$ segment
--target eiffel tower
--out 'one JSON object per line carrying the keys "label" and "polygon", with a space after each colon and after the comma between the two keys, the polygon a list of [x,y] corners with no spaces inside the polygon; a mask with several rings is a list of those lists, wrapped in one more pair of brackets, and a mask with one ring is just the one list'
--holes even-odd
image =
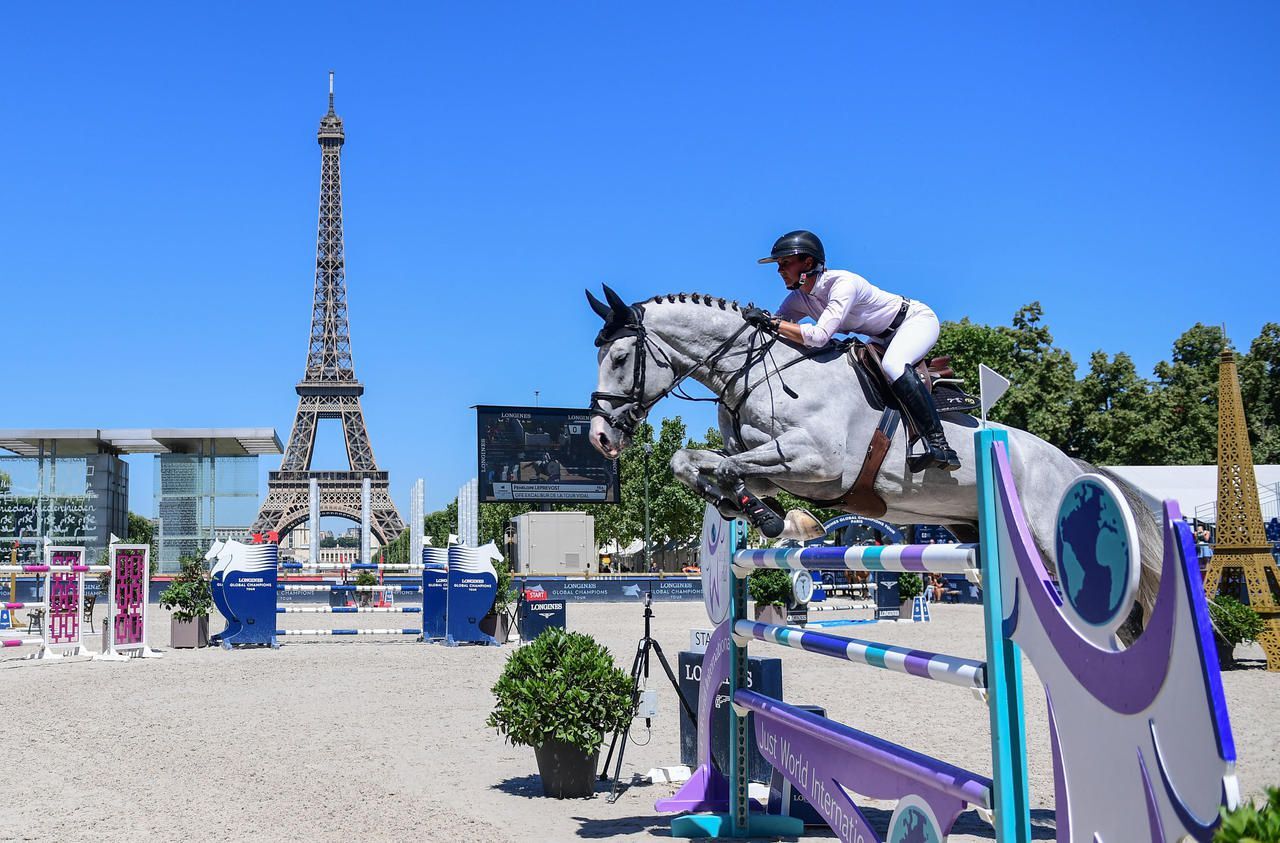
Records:
{"label": "eiffel tower", "polygon": [[1217,528],[1217,542],[1205,573],[1204,589],[1207,596],[1217,596],[1225,569],[1239,569],[1242,573],[1251,607],[1261,615],[1264,622],[1264,630],[1258,641],[1264,651],[1269,672],[1280,670],[1280,609],[1272,594],[1276,587],[1277,565],[1266,539],[1234,354],[1230,349],[1224,349],[1220,354]]}
{"label": "eiffel tower", "polygon": [[[384,546],[396,538],[405,527],[390,495],[388,472],[378,470],[363,417],[361,401],[364,386],[356,379],[353,368],[346,297],[340,169],[340,155],[345,136],[341,119],[334,110],[333,76],[330,72],[329,110],[321,120],[317,138],[322,151],[317,257],[310,338],[305,375],[296,387],[300,402],[280,470],[269,473],[269,490],[252,527],[253,532],[275,531],[282,536],[309,518],[310,479],[318,481],[321,514],[360,521],[362,481],[371,479],[370,529]],[[341,419],[350,470],[342,471],[311,471],[317,423],[320,419]]]}

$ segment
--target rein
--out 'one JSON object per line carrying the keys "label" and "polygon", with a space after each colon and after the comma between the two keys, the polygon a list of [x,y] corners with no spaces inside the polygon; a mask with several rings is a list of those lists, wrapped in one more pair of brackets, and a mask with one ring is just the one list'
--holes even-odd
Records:
{"label": "rein", "polygon": [[[716,372],[714,365],[727,354],[739,337],[753,326],[746,322],[705,357],[648,401],[643,400],[647,369],[647,358],[650,352],[668,367],[672,367],[669,355],[651,340],[643,323],[643,312],[633,312],[635,321],[610,331],[607,325],[596,339],[597,347],[628,336],[637,337],[631,390],[626,393],[593,392],[591,396],[590,415],[603,417],[612,426],[630,436],[658,402],[669,395],[685,400],[720,403],[732,418],[735,435],[741,440],[739,411],[754,389],[799,362],[811,358],[812,354],[803,351],[794,359],[774,368],[754,383],[747,383],[740,398],[732,407],[721,398],[705,398],[688,395],[682,388],[682,383],[703,367]],[[726,391],[740,380],[747,382],[753,365],[767,355],[772,359],[772,348],[779,338],[776,334],[758,347],[758,355],[752,346],[762,330],[758,328],[745,353],[747,358],[739,369],[726,380]],[[781,387],[790,398],[797,398],[797,394],[783,382]],[[604,409],[602,399],[615,406],[612,410]]]}

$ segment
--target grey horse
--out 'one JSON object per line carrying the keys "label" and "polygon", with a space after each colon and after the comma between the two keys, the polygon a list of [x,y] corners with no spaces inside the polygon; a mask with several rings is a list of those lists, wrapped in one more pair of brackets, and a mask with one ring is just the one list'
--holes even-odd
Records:
{"label": "grey horse", "polygon": [[[616,459],[653,406],[690,378],[708,388],[718,399],[718,419],[726,453],[685,448],[674,455],[671,465],[676,477],[718,507],[726,517],[747,517],[775,538],[805,540],[821,534],[820,524],[806,510],[778,513],[762,500],[779,488],[815,503],[835,500],[852,487],[881,413],[868,404],[848,355],[835,351],[816,354],[747,325],[736,302],[697,294],[672,294],[629,305],[606,286],[606,304],[587,292],[592,307],[606,322],[598,337],[598,386],[592,398],[591,444],[607,458]],[[913,474],[907,467],[908,434],[899,426],[874,487],[887,504],[886,520],[900,524],[931,523],[951,525],[974,537],[978,520],[973,430],[979,423],[969,415],[943,415],[947,437],[962,459],[961,469],[951,473],[935,469]],[[1012,469],[1033,536],[1044,558],[1054,560],[1057,507],[1064,489],[1083,472],[1095,470],[1028,432],[992,424],[1008,432]],[[1138,520],[1142,570],[1138,601],[1149,615],[1158,580],[1162,543],[1158,525],[1133,489],[1112,476],[1126,493]]]}

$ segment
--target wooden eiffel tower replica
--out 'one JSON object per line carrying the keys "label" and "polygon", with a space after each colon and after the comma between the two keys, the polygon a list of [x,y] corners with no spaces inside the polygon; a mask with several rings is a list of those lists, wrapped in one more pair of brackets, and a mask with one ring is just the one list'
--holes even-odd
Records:
{"label": "wooden eiffel tower replica", "polygon": [[1206,595],[1217,595],[1225,572],[1229,569],[1238,569],[1242,573],[1250,606],[1264,618],[1264,632],[1258,639],[1265,652],[1268,671],[1280,671],[1280,609],[1274,595],[1280,575],[1265,534],[1234,353],[1226,348],[1220,355],[1217,525],[1217,542],[1206,570],[1204,586]]}

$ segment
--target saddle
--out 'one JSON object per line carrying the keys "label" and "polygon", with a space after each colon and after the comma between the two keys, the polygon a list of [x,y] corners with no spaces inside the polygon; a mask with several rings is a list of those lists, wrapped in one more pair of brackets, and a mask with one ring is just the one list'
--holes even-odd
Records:
{"label": "saddle", "polygon": [[[883,516],[887,510],[887,504],[874,489],[874,484],[900,422],[906,417],[909,443],[915,441],[921,433],[913,427],[909,417],[900,410],[880,365],[884,347],[855,340],[847,341],[845,350],[869,405],[881,411],[881,418],[869,444],[862,466],[852,487],[841,497],[833,500],[813,502],[820,506],[877,518]],[[978,401],[964,392],[950,364],[950,355],[918,360],[914,368],[928,388],[940,415],[955,414],[967,415],[978,408]]]}
{"label": "saddle", "polygon": [[[939,414],[956,413],[969,413],[978,409],[978,401],[963,391],[951,365],[951,356],[944,355],[918,361],[914,368],[932,396]],[[850,343],[846,353],[858,377],[869,404],[876,409],[897,408],[892,389],[881,368],[881,362],[884,350],[882,346],[854,340]]]}

